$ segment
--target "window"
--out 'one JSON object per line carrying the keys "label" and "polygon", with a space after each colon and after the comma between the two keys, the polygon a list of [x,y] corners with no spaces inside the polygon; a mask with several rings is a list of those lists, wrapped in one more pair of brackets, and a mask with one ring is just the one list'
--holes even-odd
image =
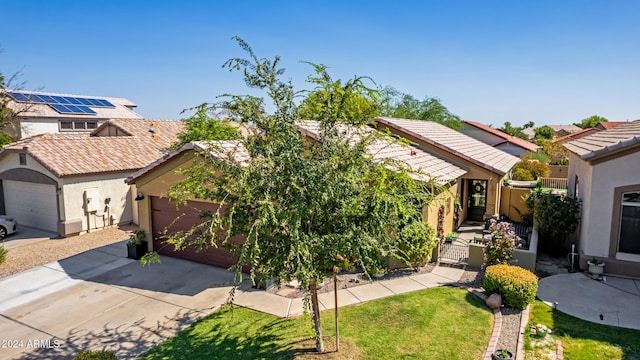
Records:
{"label": "window", "polygon": [[59,123],[60,131],[86,131],[96,129],[98,125],[97,121],[93,120],[64,120]]}
{"label": "window", "polygon": [[622,194],[620,223],[619,244],[618,251],[623,253],[640,254],[640,191],[636,192],[627,192]]}
{"label": "window", "polygon": [[27,164],[26,154],[24,153],[20,153],[19,156],[19,164],[23,166],[26,166]]}

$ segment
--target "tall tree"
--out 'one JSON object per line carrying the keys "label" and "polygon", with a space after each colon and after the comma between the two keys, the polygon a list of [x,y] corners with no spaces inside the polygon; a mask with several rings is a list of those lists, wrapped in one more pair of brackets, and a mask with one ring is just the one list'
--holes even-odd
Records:
{"label": "tall tree", "polygon": [[217,120],[209,116],[206,104],[197,107],[196,113],[190,117],[182,120],[185,125],[185,130],[177,134],[178,141],[171,146],[171,149],[176,149],[183,145],[193,141],[233,140],[241,137],[236,127],[232,126],[229,120]]}
{"label": "tall tree", "polygon": [[583,129],[589,128],[593,128],[601,122],[607,122],[609,121],[605,118],[597,115],[594,115],[580,121],[582,122],[579,123],[575,123],[573,124]]}
{"label": "tall tree", "polygon": [[524,129],[529,128],[533,128],[535,125],[536,124],[532,121],[528,121],[530,122],[525,123],[522,128]]}
{"label": "tall tree", "polygon": [[456,115],[452,113],[441,103],[440,99],[427,97],[422,100],[420,100],[411,95],[403,93],[391,87],[386,87],[382,92],[384,96],[382,100],[382,104],[381,115],[400,118],[435,121],[458,131],[462,129],[462,120]]}
{"label": "tall tree", "polygon": [[512,124],[508,121],[504,123],[503,127],[499,128],[499,130],[507,134],[520,138],[527,140],[528,140],[528,136],[527,135],[523,133],[522,128],[512,126]]}
{"label": "tall tree", "polygon": [[[259,277],[288,280],[297,279],[303,287],[308,288],[314,323],[317,351],[324,352],[316,286],[332,271],[351,266],[361,266],[367,274],[379,266],[385,256],[401,255],[399,249],[400,234],[421,234],[422,243],[434,240],[425,237],[428,227],[421,219],[421,209],[432,200],[439,186],[432,181],[416,181],[417,176],[424,179],[425,174],[417,174],[403,164],[389,160],[374,159],[368,148],[373,141],[395,141],[385,135],[357,125],[369,120],[369,113],[348,108],[348,104],[357,104],[359,98],[370,96],[370,91],[358,77],[344,83],[333,81],[322,66],[315,66],[315,74],[309,79],[317,85],[320,95],[307,103],[313,105],[307,116],[317,119],[318,141],[311,141],[301,135],[297,120],[298,112],[294,103],[295,92],[291,82],[279,79],[285,70],[279,67],[279,56],[272,59],[258,58],[246,42],[236,37],[241,48],[248,54],[248,58],[232,58],[223,65],[231,71],[243,71],[245,83],[250,87],[264,92],[276,109],[272,114],[266,113],[263,99],[255,96],[227,95],[226,100],[211,106],[228,111],[231,118],[244,123],[250,123],[257,128],[255,137],[240,140],[249,153],[249,158],[241,163],[234,160],[232,155],[208,157],[185,170],[186,180],[171,189],[170,196],[178,202],[191,198],[207,199],[222,204],[218,212],[203,214],[203,222],[185,233],[172,236],[168,241],[178,248],[218,246],[232,247],[239,264],[233,268],[241,281],[241,264],[251,264],[250,277],[254,281]],[[246,240],[240,244],[229,239],[237,235],[244,235]],[[214,150],[220,154],[226,153],[222,148]]]}

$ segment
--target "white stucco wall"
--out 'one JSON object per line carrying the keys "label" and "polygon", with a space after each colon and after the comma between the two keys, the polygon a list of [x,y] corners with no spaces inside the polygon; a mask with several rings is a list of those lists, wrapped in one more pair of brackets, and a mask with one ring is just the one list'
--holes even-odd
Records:
{"label": "white stucco wall", "polygon": [[583,199],[580,229],[580,238],[579,242],[581,251],[588,256],[609,257],[610,238],[611,232],[617,230],[611,228],[612,212],[614,201],[614,189],[623,186],[640,184],[640,166],[634,166],[630,164],[640,164],[640,153],[634,153],[591,166],[572,153],[569,162],[569,194],[573,194],[576,174],[579,178],[578,182],[579,198]]}
{"label": "white stucco wall", "polygon": [[[65,206],[65,218],[67,221],[81,218],[83,231],[89,231],[111,225],[109,218],[112,214],[117,216],[116,224],[121,223],[129,223],[134,221],[131,197],[130,186],[124,183],[124,178],[130,173],[114,173],[114,174],[66,177],[62,179],[62,195]],[[84,201],[84,191],[88,189],[97,189],[98,198],[95,200],[98,208],[96,212],[89,215],[85,210]],[[109,208],[106,207],[105,198],[110,198]]]}
{"label": "white stucco wall", "polygon": [[480,129],[473,126],[466,124],[463,125],[462,133],[478,140],[484,143],[491,145],[498,143],[504,139]]}
{"label": "white stucco wall", "polygon": [[22,138],[24,138],[44,133],[55,133],[59,132],[58,119],[21,119],[21,126]]}
{"label": "white stucco wall", "polygon": [[527,151],[527,150],[521,147],[520,147],[508,142],[501,144],[496,147],[497,148],[510,154],[518,157],[522,157]]}

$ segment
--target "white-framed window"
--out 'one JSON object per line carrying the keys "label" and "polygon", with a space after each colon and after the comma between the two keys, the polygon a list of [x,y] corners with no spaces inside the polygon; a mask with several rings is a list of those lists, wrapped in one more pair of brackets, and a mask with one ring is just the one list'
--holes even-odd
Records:
{"label": "white-framed window", "polygon": [[60,131],[90,131],[96,129],[98,124],[96,120],[61,120],[59,123]]}
{"label": "white-framed window", "polygon": [[622,193],[619,232],[618,252],[623,253],[640,255],[640,191],[628,192]]}

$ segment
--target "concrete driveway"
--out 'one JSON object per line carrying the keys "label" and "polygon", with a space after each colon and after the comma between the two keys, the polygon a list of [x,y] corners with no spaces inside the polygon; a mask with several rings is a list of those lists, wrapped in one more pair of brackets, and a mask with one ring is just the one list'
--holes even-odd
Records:
{"label": "concrete driveway", "polygon": [[41,230],[31,228],[23,227],[21,226],[17,232],[6,236],[2,241],[6,249],[11,249],[23,245],[50,239],[58,236],[58,234]]}
{"label": "concrete driveway", "polygon": [[215,310],[226,301],[233,279],[233,274],[218,268],[172,258],[162,257],[162,263],[143,268],[140,263],[126,258],[126,246],[124,241],[99,248],[0,280],[0,359],[68,359],[83,351],[102,349],[115,351],[119,359],[135,358],[192,323]]}

